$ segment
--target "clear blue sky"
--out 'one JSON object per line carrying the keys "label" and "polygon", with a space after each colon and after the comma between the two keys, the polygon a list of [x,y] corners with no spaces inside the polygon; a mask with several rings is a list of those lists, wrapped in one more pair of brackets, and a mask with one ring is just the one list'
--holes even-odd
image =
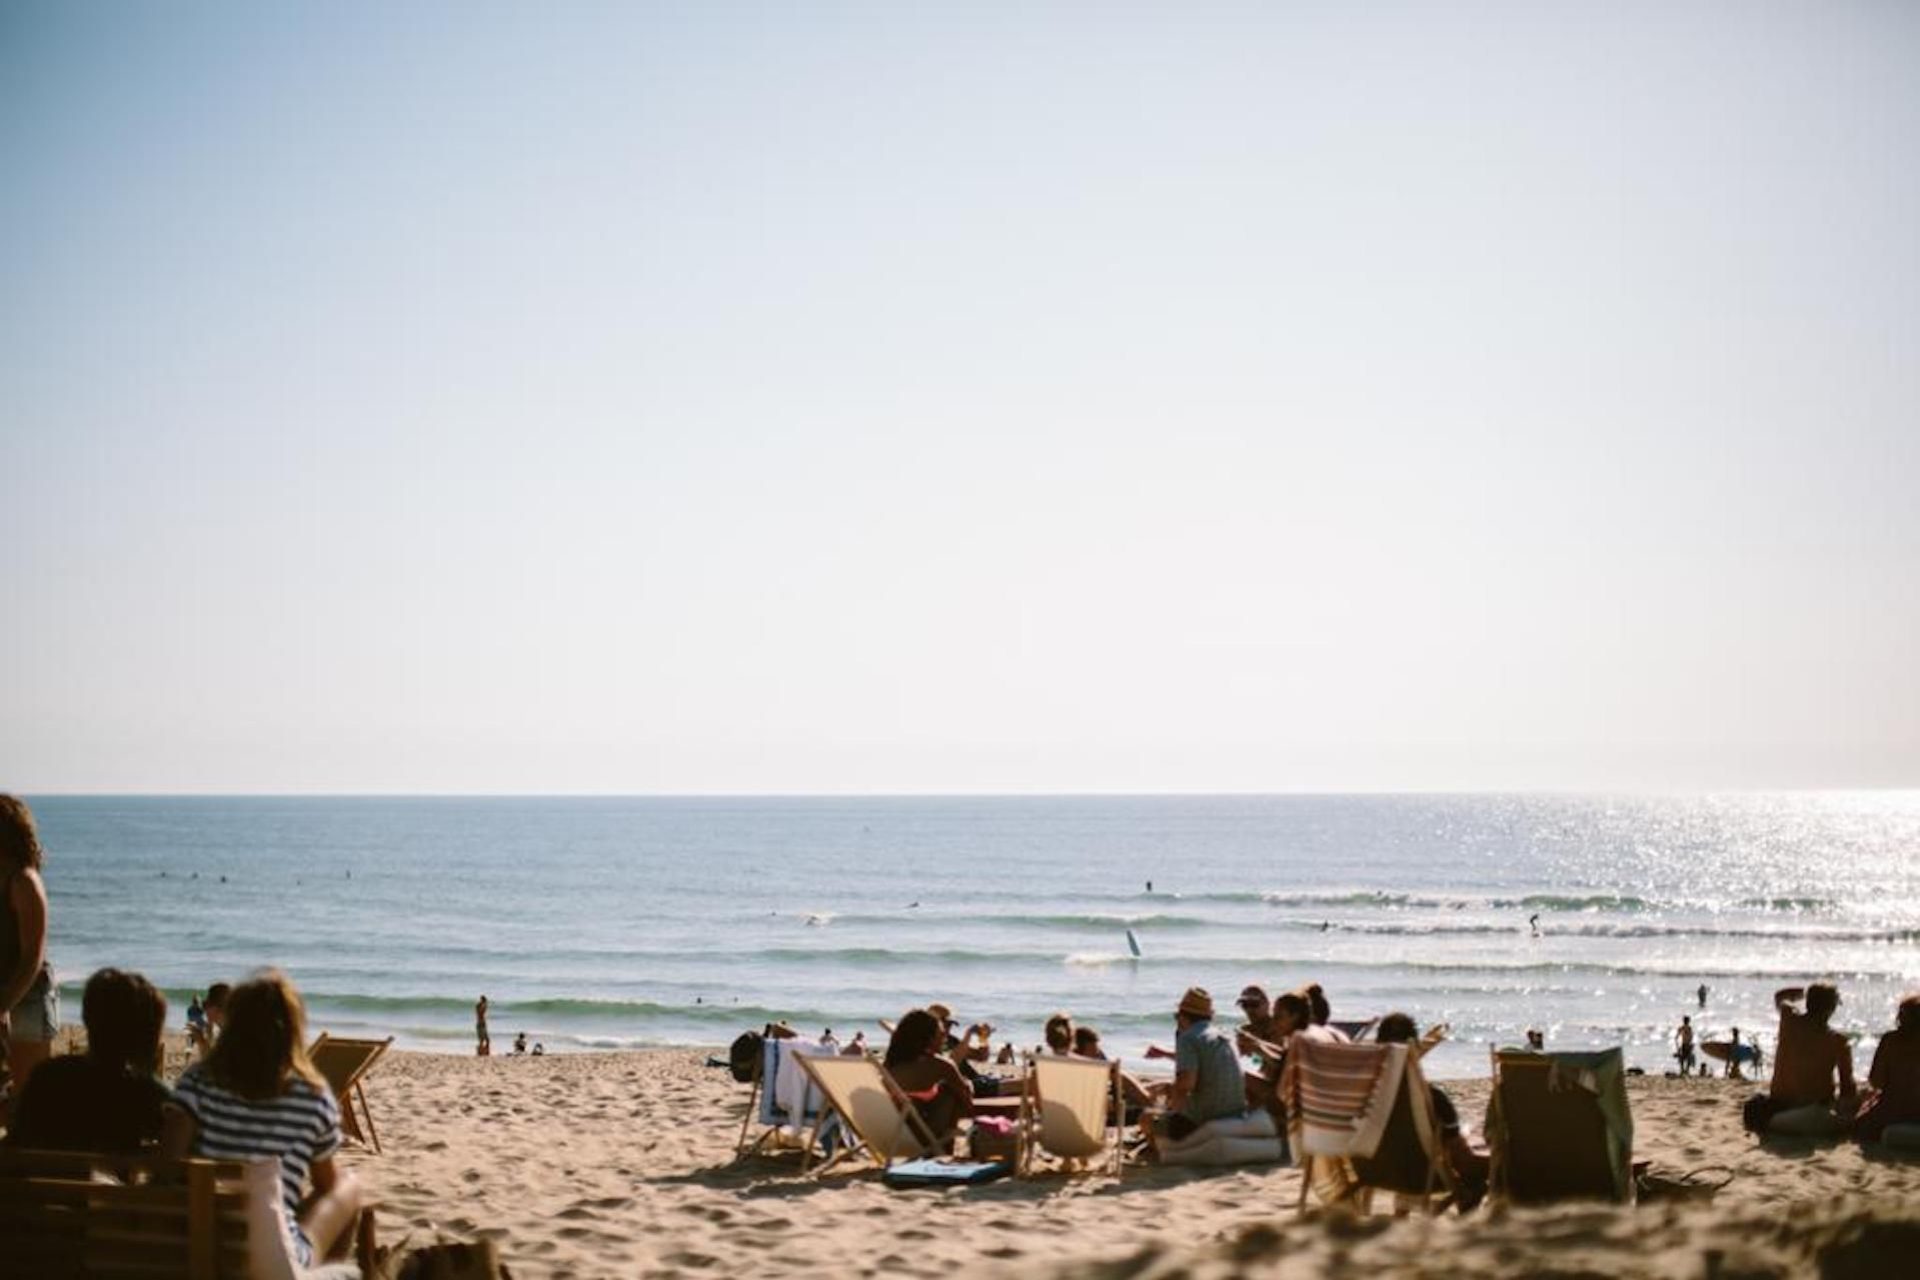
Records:
{"label": "clear blue sky", "polygon": [[1920,6],[1904,4],[487,5],[5,4],[0,29],[0,786],[16,790],[857,791],[1920,785]]}

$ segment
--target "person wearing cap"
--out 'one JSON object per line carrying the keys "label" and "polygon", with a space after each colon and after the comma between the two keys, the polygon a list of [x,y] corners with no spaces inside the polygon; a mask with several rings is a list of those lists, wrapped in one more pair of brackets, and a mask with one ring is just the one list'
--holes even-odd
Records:
{"label": "person wearing cap", "polygon": [[1213,1123],[1241,1118],[1246,1112],[1245,1090],[1233,1037],[1213,1025],[1213,1002],[1208,992],[1195,986],[1184,993],[1176,1008],[1175,1077],[1166,1095],[1167,1113],[1148,1132],[1159,1158],[1172,1164],[1179,1149],[1206,1140],[1205,1128]]}

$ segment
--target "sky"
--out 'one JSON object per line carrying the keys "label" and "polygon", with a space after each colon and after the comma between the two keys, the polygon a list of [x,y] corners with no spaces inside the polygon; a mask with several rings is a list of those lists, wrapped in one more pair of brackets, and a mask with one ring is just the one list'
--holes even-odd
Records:
{"label": "sky", "polygon": [[1920,786],[1920,10],[1904,3],[151,5],[0,2],[0,789],[30,792],[882,793]]}

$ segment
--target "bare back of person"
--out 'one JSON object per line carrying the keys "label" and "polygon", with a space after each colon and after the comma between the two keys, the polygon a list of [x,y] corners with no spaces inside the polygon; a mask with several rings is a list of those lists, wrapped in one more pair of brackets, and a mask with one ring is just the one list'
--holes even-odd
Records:
{"label": "bare back of person", "polygon": [[1827,1026],[1825,1020],[1813,1015],[1782,1010],[1769,1094],[1778,1102],[1791,1106],[1832,1103],[1836,1095],[1836,1078],[1841,1092],[1852,1093],[1851,1049],[1846,1037]]}

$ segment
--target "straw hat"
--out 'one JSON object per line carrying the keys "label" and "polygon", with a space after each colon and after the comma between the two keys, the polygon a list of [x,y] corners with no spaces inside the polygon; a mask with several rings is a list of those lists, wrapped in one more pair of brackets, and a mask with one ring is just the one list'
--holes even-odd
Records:
{"label": "straw hat", "polygon": [[1177,1012],[1199,1019],[1211,1019],[1213,1015],[1213,1003],[1210,995],[1204,988],[1194,987],[1187,990],[1183,995],[1177,1007]]}
{"label": "straw hat", "polygon": [[931,1003],[926,1006],[927,1012],[943,1023],[949,1023],[953,1021],[953,1014],[949,1007],[942,1003]]}

